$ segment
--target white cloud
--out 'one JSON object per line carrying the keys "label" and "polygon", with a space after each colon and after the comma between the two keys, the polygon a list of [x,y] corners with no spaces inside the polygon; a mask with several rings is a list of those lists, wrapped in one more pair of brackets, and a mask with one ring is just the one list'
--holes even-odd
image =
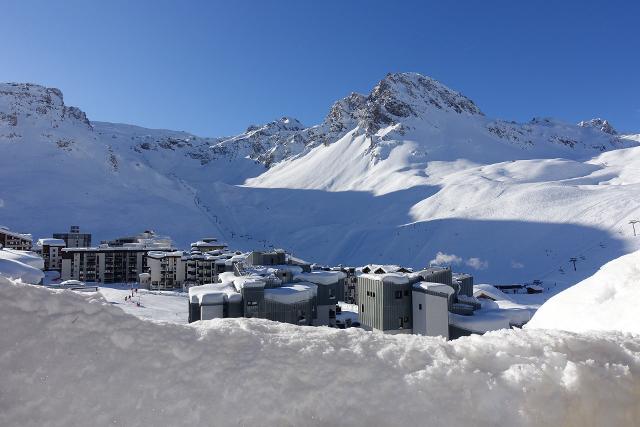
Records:
{"label": "white cloud", "polygon": [[462,262],[462,258],[461,258],[454,254],[448,254],[441,252],[436,253],[436,257],[429,262],[430,265],[457,265]]}
{"label": "white cloud", "polygon": [[465,261],[466,265],[473,268],[477,270],[483,270],[488,268],[488,261],[484,261],[479,258],[475,257],[471,257]]}
{"label": "white cloud", "polygon": [[524,268],[524,264],[518,261],[512,260],[511,263],[511,267],[515,269],[519,269]]}

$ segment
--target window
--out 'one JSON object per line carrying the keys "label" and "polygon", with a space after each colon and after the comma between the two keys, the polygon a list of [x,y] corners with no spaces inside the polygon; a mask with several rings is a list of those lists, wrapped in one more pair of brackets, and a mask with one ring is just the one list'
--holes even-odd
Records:
{"label": "window", "polygon": [[401,299],[402,297],[402,291],[395,291],[395,298],[397,299]]}
{"label": "window", "polygon": [[375,299],[376,294],[375,296],[375,292],[372,292],[372,297],[374,297]]}
{"label": "window", "polygon": [[255,301],[248,301],[247,304],[247,306],[256,306],[259,304]]}
{"label": "window", "polygon": [[418,309],[421,310],[422,310],[422,304],[418,304]]}
{"label": "window", "polygon": [[364,313],[365,309],[365,307],[363,303],[361,306],[361,311],[359,312]]}
{"label": "window", "polygon": [[409,296],[409,290],[404,290],[404,296]]}

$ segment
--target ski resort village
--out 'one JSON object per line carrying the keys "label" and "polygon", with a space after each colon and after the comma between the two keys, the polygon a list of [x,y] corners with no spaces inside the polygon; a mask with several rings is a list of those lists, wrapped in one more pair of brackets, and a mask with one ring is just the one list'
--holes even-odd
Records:
{"label": "ski resort village", "polygon": [[640,427],[640,2],[388,1],[383,0],[161,1],[26,0],[1,3],[0,66],[0,427],[158,427],[191,426],[246,427]]}
{"label": "ski resort village", "polygon": [[[18,265],[22,263],[42,271],[41,276],[28,268],[30,280],[48,288],[100,293],[110,302],[141,318],[179,323],[234,317],[261,318],[298,325],[344,328],[355,327],[391,334],[401,333],[443,337],[448,339],[495,330],[523,326],[539,306],[544,283],[497,285],[474,285],[473,275],[452,270],[451,266],[431,265],[416,270],[402,266],[372,264],[356,267],[319,265],[296,257],[282,249],[237,252],[215,238],[204,238],[191,244],[188,250],[176,250],[171,238],[147,230],[135,236],[120,237],[92,246],[92,235],[72,225],[69,231],[33,241],[31,235],[18,233],[2,227],[0,233],[4,246],[0,251],[0,259]],[[14,279],[21,278],[22,270],[16,266]]]}

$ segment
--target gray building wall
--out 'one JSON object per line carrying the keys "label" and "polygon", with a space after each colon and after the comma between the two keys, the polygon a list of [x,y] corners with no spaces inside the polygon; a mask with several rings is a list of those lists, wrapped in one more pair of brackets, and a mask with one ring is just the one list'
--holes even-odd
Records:
{"label": "gray building wall", "polygon": [[266,299],[265,300],[265,318],[275,321],[299,325],[312,325],[315,315],[315,307],[313,299],[290,304],[286,304]]}
{"label": "gray building wall", "polygon": [[452,270],[449,268],[430,267],[426,269],[419,272],[424,281],[434,283],[439,283],[448,285],[452,286],[453,277]]}
{"label": "gray building wall", "polygon": [[456,274],[454,277],[454,282],[458,284],[459,290],[459,294],[469,296],[469,297],[473,296],[473,287],[474,281],[472,276],[468,274]]}
{"label": "gray building wall", "polygon": [[412,312],[411,283],[403,284],[395,284],[384,282],[380,279],[359,276],[357,280],[359,311],[359,320],[361,324],[369,328],[384,331],[403,331],[410,332],[412,328]]}

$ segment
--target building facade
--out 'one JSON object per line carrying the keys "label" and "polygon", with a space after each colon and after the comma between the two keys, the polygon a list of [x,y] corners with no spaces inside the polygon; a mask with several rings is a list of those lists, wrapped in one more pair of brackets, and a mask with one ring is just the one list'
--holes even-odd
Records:
{"label": "building facade", "polygon": [[146,271],[148,249],[133,247],[126,247],[118,248],[105,246],[94,248],[62,248],[61,280],[78,280],[86,282],[109,283],[133,283],[138,281],[139,274]]}
{"label": "building facade", "polygon": [[32,236],[29,234],[25,234],[14,232],[5,227],[0,227],[0,244],[2,247],[16,250],[29,251],[32,249]]}
{"label": "building facade", "polygon": [[408,275],[400,273],[388,273],[384,274],[362,274],[357,278],[358,293],[359,321],[364,328],[382,331],[386,333],[412,333],[412,302],[411,298],[412,284]]}
{"label": "building facade", "polygon": [[66,245],[65,240],[54,238],[46,238],[44,239],[39,239],[37,243],[38,252],[42,257],[44,261],[44,271],[56,271],[61,272],[62,266],[62,250]]}
{"label": "building facade", "polygon": [[163,252],[159,251],[150,251],[147,255],[147,270],[150,275],[150,289],[157,290],[164,290],[182,288],[186,278],[185,270],[186,266],[182,259],[183,255],[182,251]]}
{"label": "building facade", "polygon": [[65,242],[65,246],[71,248],[87,247],[91,247],[92,239],[92,235],[89,233],[80,233],[80,226],[71,226],[69,233],[54,233],[53,238],[57,239],[61,239]]}

